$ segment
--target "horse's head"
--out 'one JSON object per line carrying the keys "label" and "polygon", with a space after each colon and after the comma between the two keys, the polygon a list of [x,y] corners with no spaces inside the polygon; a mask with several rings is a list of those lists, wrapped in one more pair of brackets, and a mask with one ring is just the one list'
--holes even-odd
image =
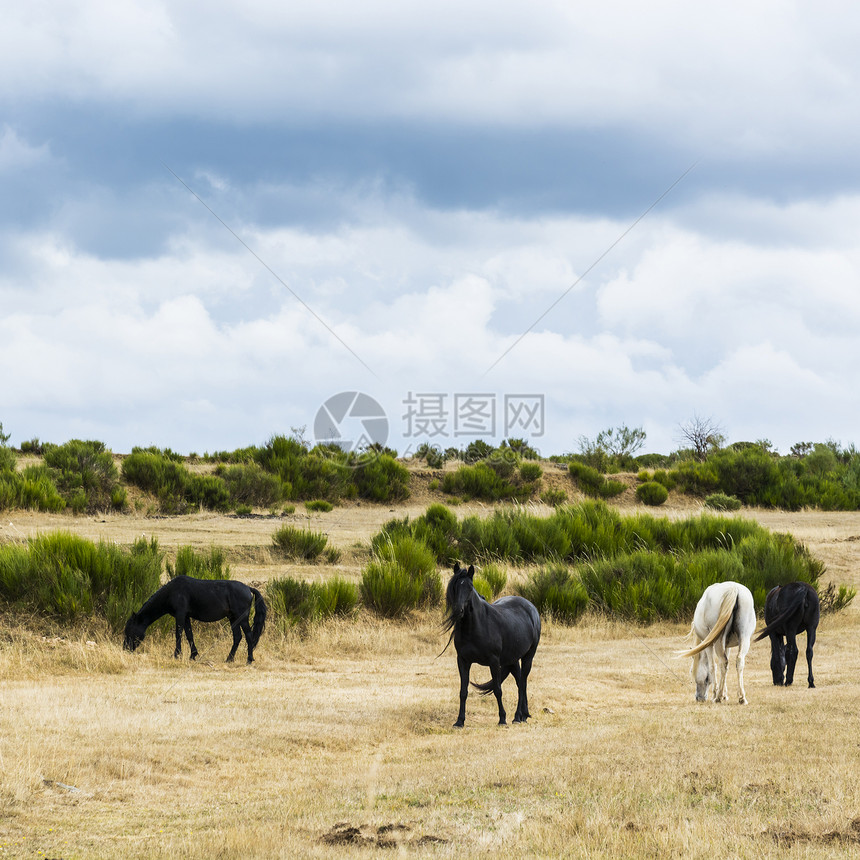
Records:
{"label": "horse's head", "polygon": [[453,569],[453,575],[448,584],[446,592],[446,603],[448,610],[448,623],[452,626],[463,617],[474,593],[473,577],[474,573],[474,566],[470,565],[468,569],[462,569],[457,561]]}
{"label": "horse's head", "polygon": [[142,642],[144,638],[146,627],[138,618],[136,613],[133,613],[129,619],[125,627],[123,648],[133,652]]}
{"label": "horse's head", "polygon": [[709,648],[693,656],[691,671],[696,684],[696,702],[705,702],[708,698],[708,692],[712,682],[712,669]]}

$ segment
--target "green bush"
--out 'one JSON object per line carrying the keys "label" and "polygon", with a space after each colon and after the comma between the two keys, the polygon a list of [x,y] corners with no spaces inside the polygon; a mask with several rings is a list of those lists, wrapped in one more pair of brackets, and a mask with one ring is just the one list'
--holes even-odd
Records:
{"label": "green bush", "polygon": [[486,563],[476,575],[475,579],[479,578],[488,585],[490,595],[490,599],[496,599],[505,587],[507,583],[507,572],[498,565],[494,563]]}
{"label": "green bush", "polygon": [[543,471],[540,465],[535,462],[525,462],[520,464],[519,470],[520,478],[526,482],[534,482],[538,480],[542,477]]}
{"label": "green bush", "polygon": [[0,510],[20,508],[48,512],[62,511],[67,505],[66,501],[60,494],[47,467],[43,465],[30,465],[21,472],[0,472]]}
{"label": "green bush", "polygon": [[266,596],[275,617],[282,621],[284,627],[293,627],[297,625],[304,625],[334,616],[344,616],[350,614],[355,610],[358,600],[358,589],[354,584],[337,577],[322,583],[311,583],[291,577],[284,577],[268,581],[266,588]]}
{"label": "green bush", "polygon": [[706,497],[704,502],[705,506],[714,510],[723,511],[736,511],[742,507],[741,501],[733,496],[729,496],[723,493],[715,493]]}
{"label": "green bush", "polygon": [[528,580],[517,589],[521,595],[532,602],[542,616],[550,616],[554,621],[572,625],[588,607],[589,597],[579,578],[563,563],[555,563],[543,567],[529,575]]}
{"label": "green bush", "polygon": [[71,624],[94,616],[103,616],[115,630],[121,630],[129,616],[159,587],[163,554],[155,540],[138,539],[129,551],[109,543],[96,544],[64,531],[42,534],[24,545],[0,545],[0,599],[10,610],[43,615]]}
{"label": "green bush", "polygon": [[620,494],[625,488],[625,484],[617,480],[607,480],[601,472],[596,468],[578,460],[574,460],[569,463],[569,473],[581,491],[587,495],[598,498],[610,498]]}
{"label": "green bush", "polygon": [[545,504],[552,507],[557,507],[567,502],[568,496],[563,490],[559,489],[547,488],[541,495],[541,501]]}
{"label": "green bush", "polygon": [[358,457],[355,463],[353,479],[360,497],[377,502],[399,501],[408,498],[409,471],[390,456],[369,452]]}
{"label": "green bush", "polygon": [[278,476],[266,471],[258,463],[246,462],[228,466],[219,466],[215,472],[223,481],[234,505],[248,505],[254,507],[271,507],[279,502],[283,495],[283,487]]}
{"label": "green bush", "polygon": [[313,500],[305,502],[305,509],[312,512],[321,512],[325,513],[333,511],[333,507],[332,503],[321,499],[319,500]]}
{"label": "green bush", "polygon": [[444,473],[442,486],[443,492],[468,499],[480,499],[488,501],[511,500],[523,500],[530,497],[535,486],[531,483],[514,484],[501,476],[487,462],[479,462],[472,466],[463,466],[453,472]]}
{"label": "green bush", "polygon": [[658,506],[664,503],[668,497],[668,491],[663,484],[655,481],[647,481],[638,486],[636,490],[636,495],[637,499],[647,505],[652,506]]}
{"label": "green bush", "polygon": [[118,472],[111,453],[102,442],[73,439],[62,445],[44,444],[43,449],[43,459],[59,492],[75,512],[108,510],[112,505],[112,498],[119,479]]}
{"label": "green bush", "polygon": [[374,558],[364,571],[360,588],[361,597],[366,606],[387,617],[393,617],[415,608],[426,608],[439,605],[442,595],[442,580],[436,568],[436,559],[433,552],[421,541],[409,534],[401,533],[377,544]]}
{"label": "green bush", "polygon": [[230,567],[226,560],[224,548],[213,546],[206,552],[198,552],[193,547],[185,545],[178,549],[175,564],[167,560],[166,569],[168,577],[172,579],[176,576],[185,575],[199,579],[218,580],[230,579]]}
{"label": "green bush", "polygon": [[277,551],[286,558],[313,561],[325,552],[328,544],[328,539],[325,533],[313,531],[306,529],[302,529],[286,524],[277,529],[273,536],[273,543]]}

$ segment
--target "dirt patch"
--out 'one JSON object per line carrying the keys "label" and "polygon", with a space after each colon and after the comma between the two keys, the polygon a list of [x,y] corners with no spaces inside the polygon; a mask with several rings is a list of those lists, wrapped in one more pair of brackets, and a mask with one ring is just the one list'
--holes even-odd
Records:
{"label": "dirt patch", "polygon": [[375,827],[367,825],[353,825],[346,822],[339,822],[320,837],[320,841],[327,845],[378,847],[383,848],[395,848],[402,845],[418,845],[445,844],[448,840],[439,836],[415,833],[411,826],[403,823],[386,824]]}

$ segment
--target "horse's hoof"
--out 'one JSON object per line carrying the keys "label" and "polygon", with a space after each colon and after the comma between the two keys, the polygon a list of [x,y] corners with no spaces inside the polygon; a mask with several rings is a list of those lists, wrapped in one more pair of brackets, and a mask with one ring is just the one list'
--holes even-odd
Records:
{"label": "horse's hoof", "polygon": [[190,655],[190,658],[192,661],[197,659],[198,654],[196,653],[194,653]]}
{"label": "horse's hoof", "polygon": [[464,726],[464,721],[458,721],[453,724],[453,727],[458,728],[463,728]]}
{"label": "horse's hoof", "polygon": [[814,683],[810,682],[808,686],[809,689],[814,689],[815,687]]}
{"label": "horse's hoof", "polygon": [[739,704],[743,705],[748,704],[748,700],[745,696],[739,698]]}

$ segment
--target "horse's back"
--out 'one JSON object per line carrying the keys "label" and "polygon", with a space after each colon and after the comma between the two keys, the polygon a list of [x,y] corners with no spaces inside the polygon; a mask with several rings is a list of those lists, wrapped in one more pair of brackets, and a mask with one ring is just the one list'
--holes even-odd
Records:
{"label": "horse's back", "polygon": [[525,598],[515,595],[501,598],[490,605],[501,626],[505,629],[507,637],[518,642],[516,648],[524,653],[532,648],[536,648],[541,634],[541,621],[540,616],[535,606]]}
{"label": "horse's back", "polygon": [[187,609],[192,618],[203,621],[216,620],[233,615],[240,615],[252,600],[252,593],[249,587],[243,583],[233,580],[207,580],[182,575],[174,578],[168,585],[173,585],[175,596],[186,601]]}
{"label": "horse's back", "polygon": [[738,644],[738,638],[751,635],[755,628],[756,620],[754,599],[749,589],[741,583],[733,581],[726,581],[709,585],[705,590],[696,607],[693,624],[696,633],[702,641],[718,621],[725,600],[732,599],[734,605],[732,627],[729,637],[730,644]]}

